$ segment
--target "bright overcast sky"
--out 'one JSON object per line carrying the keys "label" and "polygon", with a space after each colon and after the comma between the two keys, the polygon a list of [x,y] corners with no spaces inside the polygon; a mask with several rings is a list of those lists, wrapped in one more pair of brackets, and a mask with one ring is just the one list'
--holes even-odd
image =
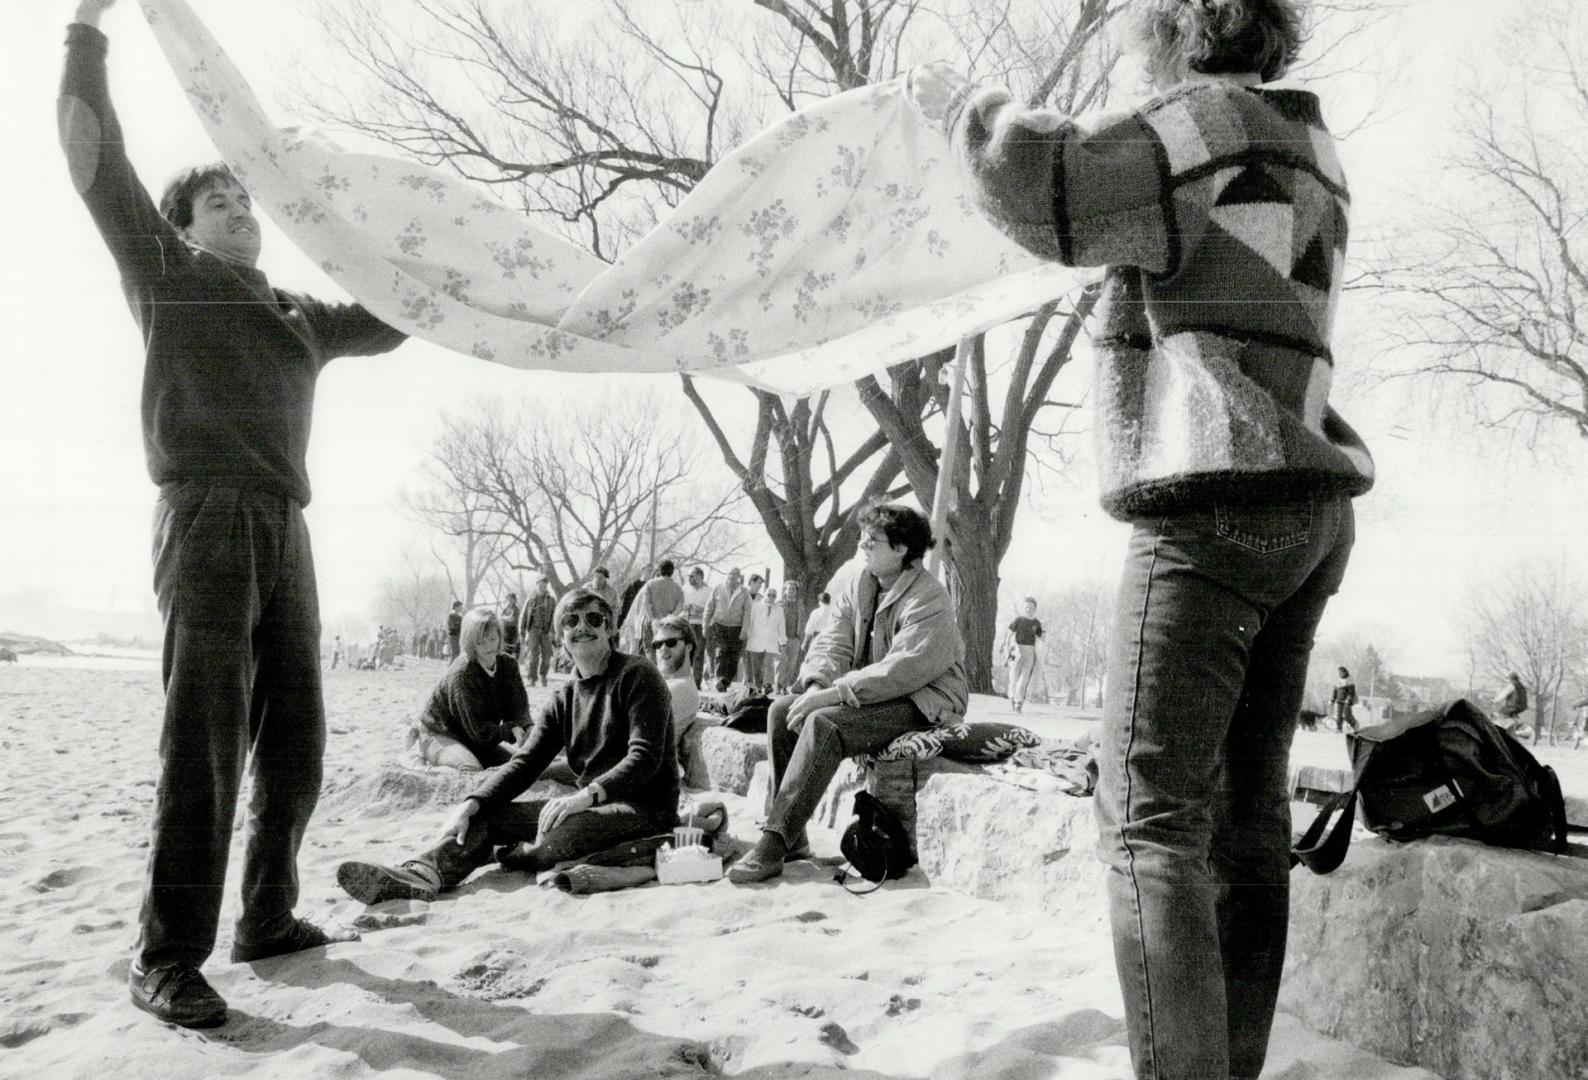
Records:
{"label": "bright overcast sky", "polygon": [[[3,258],[5,376],[0,405],[0,629],[29,630],[20,591],[44,589],[56,606],[151,613],[149,524],[154,491],[145,470],[138,419],[141,352],[110,261],[68,181],[54,132],[54,100],[65,28],[76,3],[31,0],[9,4],[4,127],[8,166],[0,175],[11,227]],[[1352,386],[1354,356],[1343,352],[1335,403],[1367,438],[1378,459],[1380,486],[1359,503],[1359,539],[1350,575],[1321,632],[1325,636],[1363,626],[1380,628],[1393,666],[1408,673],[1457,672],[1456,604],[1467,581],[1518,559],[1584,551],[1588,448],[1571,442],[1543,460],[1498,438],[1430,422],[1395,391]],[[425,453],[440,413],[492,393],[596,394],[612,389],[614,377],[530,376],[412,342],[388,357],[338,360],[320,378],[310,465],[315,497],[310,509],[326,626],[336,629],[366,617],[376,584],[415,542],[415,529],[395,511],[395,497]],[[1437,141],[1450,117],[1441,105],[1465,64],[1492,65],[1484,43],[1513,0],[1422,0],[1380,33],[1405,54],[1395,114],[1347,143],[1344,156],[1355,194],[1354,237],[1394,234],[1394,200],[1438,178]],[[137,169],[154,189],[179,165],[215,157],[142,20],[135,0],[122,0],[102,23],[112,40],[112,89]],[[1122,531],[1099,514],[1089,485],[1039,493],[1026,509],[1003,575],[1011,596],[1079,576],[1109,577],[1117,569]],[[272,89],[308,30],[289,5],[193,0],[194,6],[283,124]],[[262,266],[277,283],[334,298],[339,292],[267,222]],[[664,401],[679,400],[673,379],[655,382]]]}

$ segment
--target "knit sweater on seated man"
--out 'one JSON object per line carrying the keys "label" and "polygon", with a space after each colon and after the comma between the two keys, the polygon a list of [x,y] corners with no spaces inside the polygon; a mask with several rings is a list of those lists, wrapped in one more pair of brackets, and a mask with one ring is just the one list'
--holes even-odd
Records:
{"label": "knit sweater on seated man", "polygon": [[1205,507],[1217,502],[1262,502],[1331,494],[1360,495],[1373,485],[1373,461],[1359,437],[1327,404],[1334,364],[1329,341],[1342,279],[1350,200],[1346,183],[1314,95],[1197,77],[1132,109],[1078,118],[1017,106],[1002,89],[966,88],[951,102],[945,122],[986,214],[1000,229],[1037,255],[1070,266],[1107,266],[1093,332],[1102,506],[1122,520]]}

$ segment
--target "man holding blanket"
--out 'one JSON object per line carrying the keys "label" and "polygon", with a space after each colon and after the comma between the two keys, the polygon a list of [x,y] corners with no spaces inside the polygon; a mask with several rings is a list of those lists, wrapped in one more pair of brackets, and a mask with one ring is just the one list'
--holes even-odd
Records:
{"label": "man holding blanket", "polygon": [[357,305],[333,305],[274,288],[256,265],[262,241],[249,196],[224,164],[186,170],[168,185],[157,207],[133,171],[107,90],[107,40],[96,24],[114,0],[83,0],[69,31],[57,116],[70,175],[114,259],[145,350],[141,419],[149,473],[160,490],[154,522],[154,583],[165,626],[163,663],[166,703],[160,743],[161,765],[138,942],[128,978],[133,1003],[161,1019],[187,1027],[212,1027],[225,1021],[227,1006],[198,970],[215,946],[236,801],[251,752],[254,773],[232,960],[242,963],[325,944],[334,938],[292,913],[298,894],[296,857],[319,793],[325,733],[317,589],[303,508],[311,497],[305,462],[316,378],[325,363],[337,356],[381,353],[405,339]]}

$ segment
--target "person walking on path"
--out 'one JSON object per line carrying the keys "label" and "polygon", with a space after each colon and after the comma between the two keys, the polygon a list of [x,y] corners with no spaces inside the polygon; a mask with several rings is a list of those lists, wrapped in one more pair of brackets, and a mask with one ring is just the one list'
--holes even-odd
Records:
{"label": "person walking on path", "polygon": [[154,527],[154,584],[165,627],[162,674],[166,693],[152,833],[129,990],[134,1006],[181,1027],[209,1027],[225,1022],[228,1006],[199,971],[215,946],[237,799],[251,759],[252,780],[232,960],[248,962],[352,938],[352,933],[330,934],[293,914],[299,895],[297,856],[319,795],[326,728],[322,690],[317,586],[303,509],[311,499],[306,463],[315,384],[322,366],[338,356],[386,353],[406,339],[358,305],[333,305],[275,287],[257,265],[262,239],[248,193],[224,164],[188,168],[171,181],[157,205],[134,172],[108,91],[108,40],[97,24],[115,0],[82,0],[68,32],[57,118],[69,175],[111,254],[144,346],[142,422],[148,472],[159,488]]}
{"label": "person walking on path", "polygon": [[697,687],[701,686],[704,676],[707,650],[704,617],[706,607],[711,597],[711,590],[706,583],[706,573],[703,567],[697,566],[691,570],[684,590],[685,612],[693,639],[692,660],[692,670]]}
{"label": "person walking on path", "polygon": [[639,640],[642,644],[640,652],[648,654],[652,633],[652,625],[658,620],[683,609],[685,602],[684,590],[674,578],[675,564],[671,559],[664,559],[658,564],[655,575],[637,593],[634,604],[638,622]]}
{"label": "person walking on path", "polygon": [[751,694],[766,695],[772,693],[776,661],[782,650],[784,627],[784,619],[781,605],[777,601],[775,589],[767,588],[763,591],[764,582],[760,575],[751,575],[748,584],[749,597],[743,628],[745,647],[745,681]]}
{"label": "person walking on path", "polygon": [[786,579],[783,588],[782,608],[784,621],[783,641],[777,666],[775,691],[779,694],[791,693],[797,680],[802,653],[802,638],[806,616],[805,606],[802,600],[802,590],[799,582]]}
{"label": "person walking on path", "polygon": [[554,613],[556,598],[552,595],[547,579],[543,577],[537,581],[536,586],[522,612],[520,635],[526,681],[532,686],[538,681],[541,686],[547,686],[554,648]]}
{"label": "person walking on path", "polygon": [[917,77],[916,101],[941,108],[957,156],[988,219],[1037,256],[1068,265],[1106,267],[1093,316],[1099,465],[1103,508],[1132,527],[1110,644],[1097,800],[1112,925],[1133,1066],[1138,1078],[1256,1078],[1263,1068],[1285,951],[1291,835],[1286,769],[1316,627],[1343,579],[1355,533],[1351,500],[1373,486],[1373,462],[1361,440],[1327,403],[1335,364],[1331,333],[1343,275],[1350,196],[1317,96],[1268,86],[1291,66],[1302,41],[1302,16],[1293,0],[1140,0],[1137,44],[1157,94],[1131,107],[1076,118],[1022,105],[1001,88],[955,86],[939,73]]}
{"label": "person walking on path", "polygon": [[737,677],[739,663],[744,647],[744,625],[750,595],[743,586],[742,571],[736,567],[730,570],[724,583],[714,589],[703,616],[709,643],[713,650],[713,664],[718,692],[726,691]]}
{"label": "person walking on path", "polygon": [[1018,713],[1022,711],[1032,677],[1036,667],[1036,641],[1045,635],[1042,624],[1036,617],[1037,603],[1034,597],[1027,596],[1022,602],[1021,613],[1007,627],[1005,638],[1005,653],[1008,658],[1008,695],[1013,710]]}
{"label": "person walking on path", "polygon": [[458,657],[460,650],[460,637],[463,614],[463,605],[461,601],[454,600],[446,617],[446,630],[448,645],[445,659],[449,661],[454,660]]}
{"label": "person walking on path", "polygon": [[514,592],[509,592],[507,598],[502,607],[499,617],[502,637],[501,650],[502,655],[516,666],[518,653],[520,614],[518,595]]}
{"label": "person walking on path", "polygon": [[1359,730],[1359,725],[1354,713],[1354,708],[1358,700],[1357,689],[1346,667],[1340,665],[1337,669],[1337,679],[1331,691],[1330,710],[1338,732],[1343,732],[1348,724],[1353,732]]}

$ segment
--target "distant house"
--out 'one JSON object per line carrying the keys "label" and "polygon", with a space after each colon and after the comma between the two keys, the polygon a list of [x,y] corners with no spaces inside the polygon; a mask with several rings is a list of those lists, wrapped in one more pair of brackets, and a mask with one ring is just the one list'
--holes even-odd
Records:
{"label": "distant house", "polygon": [[1453,686],[1448,679],[1437,677],[1421,677],[1396,675],[1393,680],[1397,684],[1396,707],[1397,711],[1420,711],[1434,707],[1457,696]]}

